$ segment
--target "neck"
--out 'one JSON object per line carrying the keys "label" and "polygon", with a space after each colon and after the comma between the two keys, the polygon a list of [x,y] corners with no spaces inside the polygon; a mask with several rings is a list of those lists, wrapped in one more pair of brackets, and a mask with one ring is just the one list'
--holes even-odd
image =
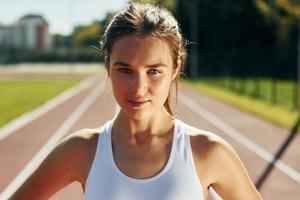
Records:
{"label": "neck", "polygon": [[173,126],[173,117],[169,115],[164,112],[158,113],[149,118],[145,119],[136,119],[128,118],[125,113],[121,110],[115,120],[113,127],[116,138],[120,139],[124,139],[130,143],[135,144],[142,143],[152,136],[161,136],[171,131]]}

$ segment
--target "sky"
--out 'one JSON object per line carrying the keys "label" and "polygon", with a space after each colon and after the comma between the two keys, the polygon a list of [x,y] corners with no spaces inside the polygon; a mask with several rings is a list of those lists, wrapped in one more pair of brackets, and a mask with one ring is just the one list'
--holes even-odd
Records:
{"label": "sky", "polygon": [[99,20],[103,18],[108,11],[117,11],[125,7],[128,1],[129,0],[0,0],[0,24],[4,25],[8,25],[12,24],[18,20],[18,19],[27,14],[38,14],[42,15],[49,24],[49,29],[51,34],[58,33],[66,35],[71,33],[75,25],[82,24],[89,24],[95,20]]}

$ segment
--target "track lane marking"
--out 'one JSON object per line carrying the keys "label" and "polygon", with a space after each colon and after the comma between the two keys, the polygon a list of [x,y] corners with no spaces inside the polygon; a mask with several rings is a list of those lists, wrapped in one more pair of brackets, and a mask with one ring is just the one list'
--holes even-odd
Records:
{"label": "track lane marking", "polygon": [[[240,133],[235,129],[231,126],[227,124],[222,120],[201,106],[189,97],[188,96],[183,94],[184,93],[179,93],[179,98],[184,105],[189,108],[199,116],[208,121],[215,126],[247,148],[254,153],[260,157],[264,160],[270,163],[275,159],[274,155],[270,153],[266,150],[251,140]],[[297,182],[300,183],[300,173],[296,170],[291,167],[280,160],[275,161],[275,167],[282,172]]]}
{"label": "track lane marking", "polygon": [[95,88],[90,93],[81,103],[76,109],[64,122],[56,131],[53,135],[26,166],[22,170],[15,178],[3,191],[0,195],[0,200],[5,200],[9,198],[24,182],[41,163],[57,144],[71,128],[80,118],[100,95],[104,92],[106,86],[105,82],[100,84]]}
{"label": "track lane marking", "polygon": [[57,106],[68,100],[80,92],[92,86],[96,82],[96,78],[92,77],[91,77],[84,80],[78,85],[75,86],[65,91],[59,95],[48,101],[39,107],[32,111],[23,114],[6,125],[1,128],[0,129],[0,141],[4,139],[29,123],[33,121],[39,117],[52,109]]}

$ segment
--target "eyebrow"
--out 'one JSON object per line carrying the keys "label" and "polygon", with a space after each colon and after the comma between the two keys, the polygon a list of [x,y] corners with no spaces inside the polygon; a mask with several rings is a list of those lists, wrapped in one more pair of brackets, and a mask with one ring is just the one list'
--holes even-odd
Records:
{"label": "eyebrow", "polygon": [[[126,63],[122,61],[117,61],[113,63],[113,66],[117,66],[120,65],[126,67],[131,67],[130,64]],[[168,67],[164,64],[162,63],[157,63],[149,65],[148,65],[145,67],[150,68],[155,68],[160,66],[164,67]]]}

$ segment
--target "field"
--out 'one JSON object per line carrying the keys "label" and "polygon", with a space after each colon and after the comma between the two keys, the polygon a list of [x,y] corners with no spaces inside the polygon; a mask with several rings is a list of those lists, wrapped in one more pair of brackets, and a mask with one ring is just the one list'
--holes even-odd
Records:
{"label": "field", "polygon": [[27,81],[23,80],[7,81],[9,80],[3,81],[0,80],[0,91],[1,95],[0,100],[0,127],[5,124],[11,120],[24,113],[30,111],[46,102],[48,100],[59,94],[63,91],[78,83],[80,81],[72,80],[62,81],[56,80],[50,81]]}
{"label": "field", "polygon": [[99,66],[95,65],[92,66],[88,65],[78,65],[72,66],[59,64],[53,65],[40,64],[32,65],[26,65],[11,66],[2,66],[0,69],[0,127],[22,114],[32,110],[38,107],[67,89],[74,86],[86,77],[99,72]]}
{"label": "field", "polygon": [[277,106],[281,106],[287,109],[292,110],[296,110],[297,106],[297,82],[290,80],[275,80],[264,78],[247,78],[243,79],[239,78],[206,78],[196,81],[197,82],[206,85],[224,89],[244,96],[248,96],[252,98],[262,100],[268,102]]}
{"label": "field", "polygon": [[237,79],[236,80],[216,79],[200,79],[202,80],[190,81],[185,81],[183,82],[208,95],[226,102],[257,116],[265,119],[277,125],[289,128],[293,127],[297,119],[298,115],[297,108],[296,110],[297,101],[295,93],[295,83],[288,81],[281,81],[276,82],[276,91],[272,90],[272,84],[271,80],[263,79],[259,80],[259,85],[257,88],[255,80],[248,79],[247,83]]}

